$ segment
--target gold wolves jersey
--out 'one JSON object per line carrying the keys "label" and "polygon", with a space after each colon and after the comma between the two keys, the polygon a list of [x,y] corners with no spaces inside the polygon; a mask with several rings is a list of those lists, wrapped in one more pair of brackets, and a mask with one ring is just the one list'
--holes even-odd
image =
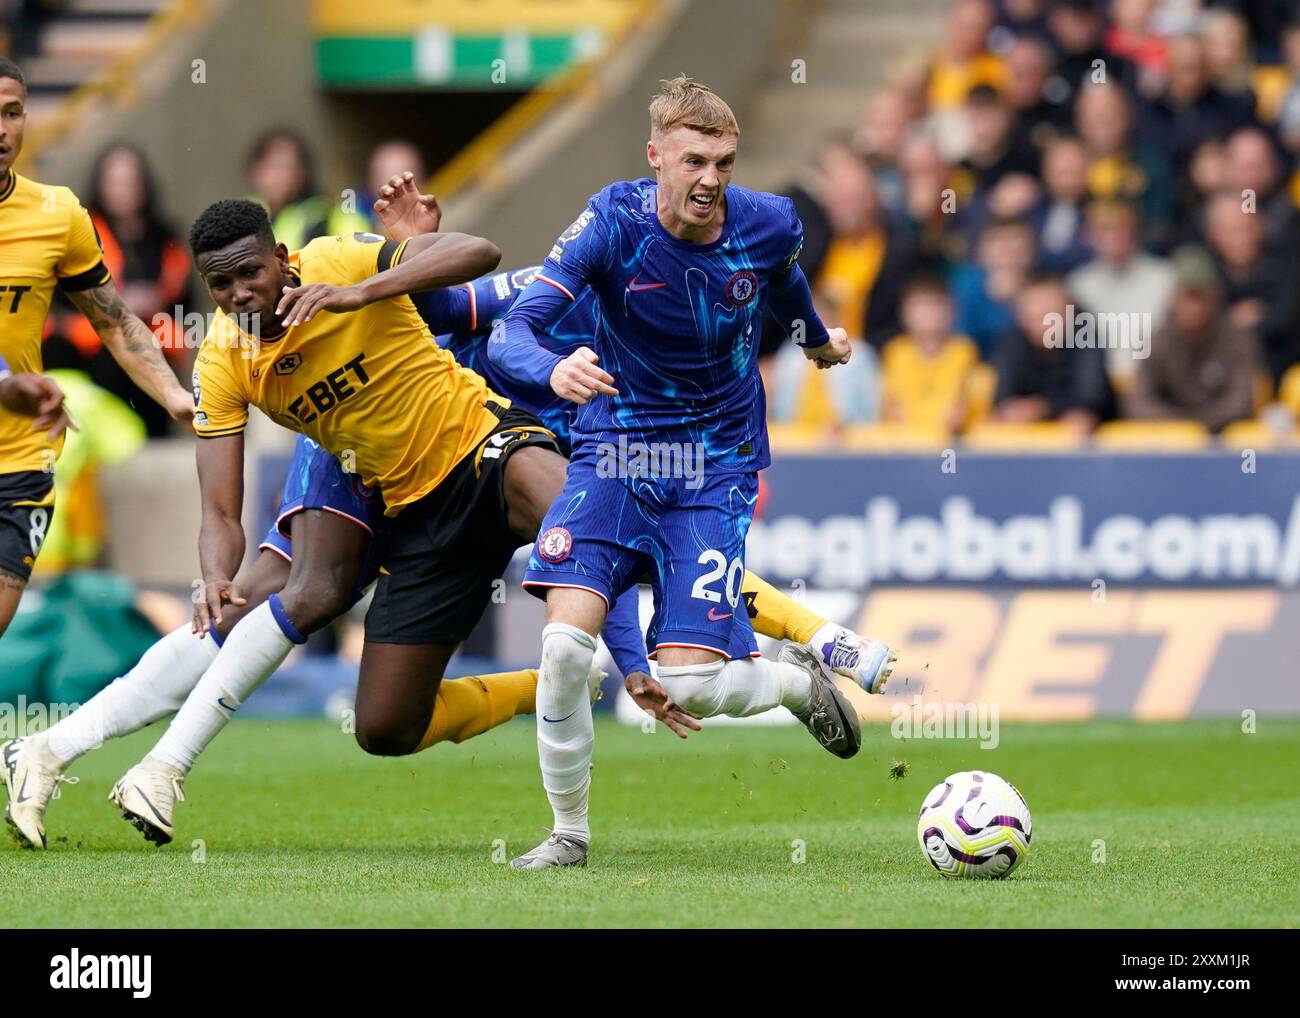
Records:
{"label": "gold wolves jersey", "polygon": [[[65,187],[40,184],[11,171],[0,180],[0,354],[14,373],[42,371],[41,344],[45,321],[56,283],[68,292],[87,289],[111,281],[89,215],[72,191]],[[32,429],[30,418],[0,412],[0,474],[31,470],[50,471],[57,449],[41,431]]]}
{"label": "gold wolves jersey", "polygon": [[[480,376],[459,366],[450,353],[438,347],[408,296],[377,301],[353,313],[318,312],[310,322],[291,327],[276,340],[256,340],[241,331],[232,319],[218,312],[197,357],[193,380],[197,407],[195,431],[205,439],[240,433],[246,425],[249,405],[255,405],[275,422],[310,437],[337,457],[367,485],[380,487],[389,516],[433,490],[462,458],[486,438],[500,420],[486,405],[490,399],[505,409],[510,402],[492,392]],[[403,247],[374,234],[320,237],[289,257],[302,284],[353,285],[398,263]]]}

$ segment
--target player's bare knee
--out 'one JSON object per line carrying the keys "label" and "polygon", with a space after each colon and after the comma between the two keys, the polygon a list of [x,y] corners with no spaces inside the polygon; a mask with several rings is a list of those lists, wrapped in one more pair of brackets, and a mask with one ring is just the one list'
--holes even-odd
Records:
{"label": "player's bare knee", "polygon": [[280,594],[280,601],[286,613],[299,631],[303,633],[313,632],[323,627],[345,612],[350,605],[350,592],[338,576],[328,573],[311,574],[293,578]]}
{"label": "player's bare knee", "polygon": [[358,718],[355,737],[360,749],[371,755],[392,757],[409,755],[414,752],[419,745],[424,734],[424,730],[400,719],[385,719],[365,720]]}

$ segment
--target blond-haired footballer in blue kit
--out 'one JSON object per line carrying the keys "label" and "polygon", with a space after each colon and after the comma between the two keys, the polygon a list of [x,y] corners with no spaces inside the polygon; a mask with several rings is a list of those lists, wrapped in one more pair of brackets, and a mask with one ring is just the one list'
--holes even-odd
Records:
{"label": "blond-haired footballer in blue kit", "polygon": [[[127,310],[106,267],[89,215],[69,188],[38,183],[13,171],[22,146],[26,120],[26,85],[21,71],[13,62],[0,57],[0,236],[0,356],[21,382],[9,384],[12,391],[43,385],[29,378],[40,373],[42,331],[56,285],[90,321],[106,347],[141,389],[167,409],[175,421],[189,424],[194,412],[194,399],[173,375],[147,326]],[[10,412],[0,414],[0,637],[13,617],[54,511],[53,468],[62,444],[62,426],[34,427],[31,420]]]}

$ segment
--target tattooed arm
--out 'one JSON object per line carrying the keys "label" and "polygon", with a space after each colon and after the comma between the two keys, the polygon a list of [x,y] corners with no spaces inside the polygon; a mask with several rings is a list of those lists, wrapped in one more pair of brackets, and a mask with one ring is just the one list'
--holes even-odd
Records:
{"label": "tattooed arm", "polygon": [[109,351],[132,379],[143,391],[166,409],[175,421],[189,425],[194,417],[194,403],[192,395],[180,385],[157,345],[154,335],[144,323],[127,309],[113,281],[109,280],[101,285],[68,293],[68,297],[87,318]]}

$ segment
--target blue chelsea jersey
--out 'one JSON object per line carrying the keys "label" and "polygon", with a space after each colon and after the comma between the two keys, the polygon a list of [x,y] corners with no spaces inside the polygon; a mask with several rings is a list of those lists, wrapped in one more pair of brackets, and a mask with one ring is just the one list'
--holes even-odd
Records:
{"label": "blue chelsea jersey", "polygon": [[765,422],[765,398],[757,367],[757,348],[770,288],[784,282],[802,246],[802,229],[791,200],[733,185],[726,189],[725,223],[720,237],[703,245],[674,238],[658,220],[656,182],[646,179],[614,183],[594,196],[580,217],[560,236],[537,276],[576,301],[587,286],[600,301],[595,346],[602,367],[612,375],[619,397],[599,396],[578,410],[572,431],[575,448],[587,442],[680,442],[701,446],[710,465],[747,472],[770,464]]}

